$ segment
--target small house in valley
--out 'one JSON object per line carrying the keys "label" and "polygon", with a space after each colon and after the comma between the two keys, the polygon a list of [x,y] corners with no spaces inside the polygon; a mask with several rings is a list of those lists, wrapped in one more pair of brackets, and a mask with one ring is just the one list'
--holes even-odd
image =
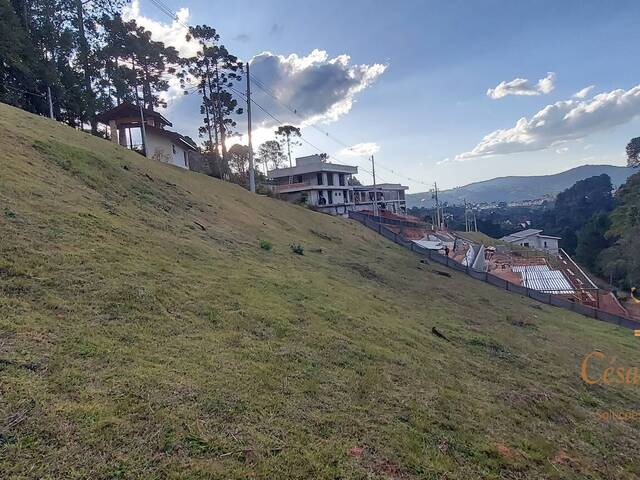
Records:
{"label": "small house in valley", "polygon": [[560,237],[551,236],[542,234],[543,230],[533,229],[527,229],[501,238],[504,242],[547,252],[556,255],[559,253],[559,244]]}

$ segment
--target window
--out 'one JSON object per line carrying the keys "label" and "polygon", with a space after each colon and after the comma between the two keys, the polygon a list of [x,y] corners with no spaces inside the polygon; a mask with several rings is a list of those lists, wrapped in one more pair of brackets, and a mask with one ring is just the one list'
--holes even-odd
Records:
{"label": "window", "polygon": [[327,192],[328,196],[328,204],[333,204],[333,192],[332,190],[328,190]]}
{"label": "window", "polygon": [[172,144],[172,150],[173,154],[176,154],[176,149],[175,145]]}
{"label": "window", "polygon": [[318,172],[317,175],[317,185],[323,185],[323,176],[322,172]]}
{"label": "window", "polygon": [[184,164],[186,166],[188,166],[188,154],[186,150],[184,152],[183,150]]}
{"label": "window", "polygon": [[303,182],[303,178],[302,175],[297,175],[296,177],[295,175],[294,183],[301,183]]}
{"label": "window", "polygon": [[548,244],[547,246],[547,241],[544,241],[544,248],[547,248]]}
{"label": "window", "polygon": [[345,186],[345,175],[343,174],[339,174],[339,185],[341,186]]}
{"label": "window", "polygon": [[334,182],[333,173],[327,173],[327,178],[329,187],[334,185]]}

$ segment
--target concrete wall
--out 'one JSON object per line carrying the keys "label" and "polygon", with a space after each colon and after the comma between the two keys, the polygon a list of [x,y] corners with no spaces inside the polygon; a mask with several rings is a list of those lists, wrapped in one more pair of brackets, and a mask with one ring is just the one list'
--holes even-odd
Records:
{"label": "concrete wall", "polygon": [[147,132],[146,141],[147,157],[183,168],[188,169],[188,150],[184,148],[179,144],[174,143],[169,139],[163,136],[158,135],[152,132]]}

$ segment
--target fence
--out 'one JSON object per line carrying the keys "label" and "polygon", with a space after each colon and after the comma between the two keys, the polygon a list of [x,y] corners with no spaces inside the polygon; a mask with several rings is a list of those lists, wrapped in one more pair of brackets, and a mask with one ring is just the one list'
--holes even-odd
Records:
{"label": "fence", "polygon": [[382,224],[400,226],[410,227],[415,228],[422,228],[426,227],[426,224],[418,222],[389,218],[381,216],[376,216],[365,214],[355,211],[349,211],[349,217],[354,219],[364,224],[367,221],[373,222],[377,224]]}
{"label": "fence", "polygon": [[[466,274],[475,279],[480,280],[510,292],[516,293],[546,304],[572,311],[588,317],[627,328],[640,330],[640,322],[636,320],[604,311],[600,309],[578,303],[559,296],[531,289],[508,281],[484,271],[463,265],[440,253],[420,246],[404,238],[373,219],[379,218],[356,212],[349,212],[349,217],[360,222],[390,240],[437,263]],[[383,221],[394,220],[383,218]]]}

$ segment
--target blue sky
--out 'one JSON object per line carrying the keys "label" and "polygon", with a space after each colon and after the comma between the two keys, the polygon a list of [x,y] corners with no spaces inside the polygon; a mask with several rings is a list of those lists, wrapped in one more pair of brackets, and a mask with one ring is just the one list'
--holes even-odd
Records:
{"label": "blue sky", "polygon": [[[631,136],[640,136],[640,86],[640,66],[638,62],[640,2],[570,1],[344,1],[305,2],[284,0],[245,1],[240,4],[207,0],[162,0],[188,23],[205,23],[217,28],[227,48],[245,61],[267,51],[269,55],[256,58],[255,74],[289,106],[309,113],[303,131],[304,138],[341,161],[371,169],[366,156],[356,156],[309,125],[314,124],[349,145],[374,144],[379,181],[404,182],[413,192],[422,191],[435,181],[444,188],[499,176],[555,173],[582,164],[625,164],[624,147]],[[140,0],[131,14],[166,43],[180,44],[181,26],[159,11],[149,0]],[[194,135],[199,123],[198,98],[173,99],[166,113],[180,132]],[[258,91],[257,100],[277,117],[294,122],[299,120],[274,100]],[[268,139],[274,126],[257,113],[256,140]],[[316,53],[316,63],[306,71],[305,59],[315,50],[326,52],[325,57]],[[295,149],[297,155],[316,153],[306,144]],[[572,95],[593,84],[593,88],[580,99]],[[503,82],[503,86],[493,98],[486,93]],[[360,179],[369,182],[370,176],[363,171]],[[348,54],[338,65],[332,59]],[[280,67],[279,74],[271,77],[272,68]],[[245,131],[244,120],[240,120],[239,129]],[[372,145],[355,150],[368,152]],[[536,82],[548,78],[541,88]]]}

